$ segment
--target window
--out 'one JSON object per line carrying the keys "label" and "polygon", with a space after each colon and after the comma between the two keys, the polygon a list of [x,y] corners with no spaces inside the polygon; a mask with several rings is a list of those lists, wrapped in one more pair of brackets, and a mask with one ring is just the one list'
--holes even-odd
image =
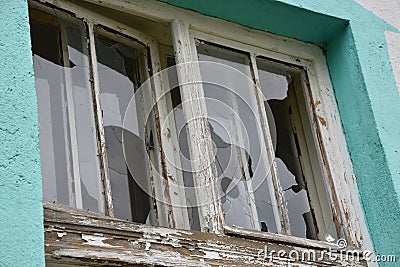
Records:
{"label": "window", "polygon": [[44,200],[51,201],[97,212],[104,212],[100,174],[100,168],[97,156],[97,145],[95,139],[96,133],[94,123],[92,97],[90,90],[90,79],[88,49],[86,45],[84,23],[78,20],[67,19],[61,15],[59,18],[40,11],[32,10],[31,15],[32,42],[34,66],[39,110],[40,138]]}
{"label": "window", "polygon": [[[322,210],[329,211],[329,206],[326,198],[327,194],[323,187],[317,193],[315,187],[315,179],[320,183],[323,179],[319,164],[312,165],[309,157],[317,157],[314,142],[310,133],[309,116],[303,112],[303,119],[300,115],[300,110],[306,111],[302,91],[302,80],[306,79],[306,73],[299,68],[290,67],[259,57],[252,57],[243,51],[233,51],[228,48],[200,42],[197,47],[199,61],[220,63],[232,67],[232,70],[223,70],[219,64],[200,64],[201,79],[212,83],[203,85],[211,136],[216,148],[215,157],[218,176],[222,192],[222,206],[225,217],[226,224],[260,231],[290,234],[304,238],[323,239],[328,235],[337,237],[332,219],[327,219],[326,225],[333,228],[328,233],[322,218]],[[258,114],[256,93],[263,101],[262,115]],[[259,79],[260,91],[254,90],[253,79]],[[267,119],[269,127],[262,128],[262,116]],[[263,136],[266,132],[269,142],[269,148],[265,145]],[[310,188],[315,195],[312,203]],[[306,141],[305,130],[310,138]],[[327,218],[332,218],[328,211]],[[274,152],[268,155],[267,151]],[[240,76],[239,71],[245,75]],[[230,154],[228,150],[234,150]]]}
{"label": "window", "polygon": [[[91,69],[86,38],[88,34],[82,21],[70,18],[58,11],[52,16],[41,11],[33,10],[31,14],[32,42],[39,108],[40,131],[40,143],[42,162],[44,200],[104,214],[113,214],[118,218],[141,223],[153,222],[150,198],[131,176],[139,177],[145,181],[149,180],[149,174],[145,144],[139,137],[144,135],[142,112],[144,102],[132,103],[131,111],[137,111],[133,119],[137,126],[134,133],[127,133],[123,136],[123,121],[126,111],[135,92],[149,75],[147,73],[147,50],[145,46],[133,40],[111,32],[99,26],[93,27],[93,37],[96,54],[92,59],[96,61],[96,73]],[[111,185],[113,189],[111,196],[113,202],[105,204],[105,192]],[[127,145],[134,149],[134,154],[123,152],[122,141],[124,136]],[[91,80],[97,79],[97,91],[93,97]],[[129,170],[125,158],[135,162],[135,168]]]}
{"label": "window", "polygon": [[[325,242],[343,238],[355,245],[358,236],[346,226],[343,204],[337,200],[341,192],[336,188],[342,178],[331,164],[347,160],[346,151],[332,146],[331,138],[340,138],[340,121],[332,119],[337,113],[333,96],[321,96],[321,92],[330,88],[322,51],[317,47],[288,39],[288,48],[284,44],[287,40],[257,32],[246,33],[241,27],[225,22],[190,14],[157,2],[118,5],[114,0],[105,5],[76,1],[54,2],[49,0],[44,3],[30,1],[30,17],[34,66],[39,112],[41,157],[45,206],[46,248],[49,262],[62,263],[57,257],[79,260],[91,259],[99,262],[173,265],[177,262],[196,265],[206,257],[183,256],[172,249],[183,247],[189,251],[213,253],[216,245],[234,243],[227,251],[234,254],[249,247],[240,260],[255,253],[259,256],[260,244],[254,239],[260,239],[279,248],[282,244],[324,249],[336,246]],[[171,253],[151,261],[148,257],[162,251],[168,245]],[[216,257],[225,265],[233,260],[225,255]],[[246,245],[240,245],[235,236],[246,237]],[[278,42],[284,51],[272,48]],[[166,10],[152,15],[149,10]]]}

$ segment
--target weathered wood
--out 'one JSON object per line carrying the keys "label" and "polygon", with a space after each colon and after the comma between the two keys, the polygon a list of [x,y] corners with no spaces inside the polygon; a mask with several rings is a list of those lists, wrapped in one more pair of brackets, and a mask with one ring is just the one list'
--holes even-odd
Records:
{"label": "weathered wood", "polygon": [[278,173],[275,157],[275,152],[271,138],[271,134],[265,110],[263,96],[262,97],[261,87],[256,60],[255,54],[250,54],[250,62],[254,83],[254,92],[257,104],[257,110],[262,129],[263,136],[266,155],[262,153],[263,160],[271,163],[270,170],[269,168],[270,174],[266,175],[266,177],[272,203],[278,233],[286,234],[290,234],[290,225],[288,215],[287,204],[284,199],[284,193],[279,181],[277,171]]}
{"label": "weathered wood", "polygon": [[194,183],[196,187],[196,194],[199,210],[200,223],[203,231],[210,231],[216,233],[221,233],[222,229],[222,210],[218,200],[218,195],[214,184],[217,174],[214,159],[211,137],[208,125],[206,106],[202,84],[198,82],[201,80],[199,66],[195,63],[197,56],[193,49],[189,33],[189,25],[179,20],[174,20],[171,24],[174,50],[175,54],[177,75],[179,80],[182,103],[186,125],[187,134],[193,173]]}
{"label": "weathered wood", "polygon": [[[173,110],[168,110],[167,97],[169,87],[164,80],[166,73],[161,72],[162,70],[159,53],[159,48],[157,43],[154,39],[149,45],[152,65],[153,75],[151,78],[154,93],[153,102],[154,109],[158,114],[156,123],[157,133],[161,149],[163,163],[161,167],[165,168],[163,176],[165,180],[164,191],[168,191],[169,199],[172,215],[172,221],[169,225],[176,228],[186,229],[190,228],[188,215],[186,205],[186,200],[185,191],[182,173],[180,171],[180,162],[176,155],[177,151],[175,146],[177,145],[176,134],[171,137],[171,131],[175,131],[175,127],[173,117],[169,114]],[[160,182],[159,178],[156,182]]]}
{"label": "weathered wood", "polygon": [[315,249],[338,249],[338,247],[335,243],[331,243],[323,241],[314,240],[308,239],[292,236],[285,235],[266,232],[245,229],[233,226],[224,226],[225,233],[228,235],[233,236],[247,237],[252,238],[263,241],[270,241],[279,243],[284,244],[288,244],[295,245],[306,248]]}
{"label": "weathered wood", "polygon": [[108,160],[106,152],[105,136],[103,124],[102,111],[100,105],[100,98],[99,77],[97,69],[97,61],[95,44],[94,31],[94,26],[92,21],[88,21],[88,33],[89,49],[89,53],[91,72],[91,79],[92,93],[94,105],[94,112],[95,116],[97,133],[98,137],[98,148],[99,152],[101,169],[101,176],[104,187],[104,201],[105,207],[102,208],[105,209],[105,214],[110,216],[114,216],[114,210],[112,200],[110,178],[108,170]]}
{"label": "weathered wood", "polygon": [[[290,244],[290,238],[286,242],[270,240],[266,241],[255,240],[229,236],[149,226],[120,220],[89,212],[73,209],[69,207],[47,203],[44,205],[45,211],[45,250],[47,260],[54,262],[94,261],[99,264],[122,266],[128,266],[137,264],[169,266],[319,266],[366,266],[365,262],[355,259],[351,261],[343,260],[330,261],[327,253],[321,256],[322,251],[328,251],[327,242],[321,242],[321,246],[315,245],[316,241],[303,244]],[[316,254],[315,258],[306,256],[313,250]],[[301,256],[290,259],[289,256],[297,255],[305,255],[303,260]],[[333,251],[333,255],[339,255]]]}
{"label": "weathered wood", "polygon": [[364,216],[360,207],[356,178],[353,172],[353,168],[347,148],[347,146],[341,123],[340,116],[334,95],[325,58],[321,50],[316,56],[317,60],[314,61],[312,65],[307,68],[307,72],[309,84],[306,84],[305,97],[306,104],[308,102],[309,112],[313,113],[314,118],[312,122],[316,132],[319,131],[318,141],[322,149],[321,153],[322,159],[328,171],[327,179],[331,196],[336,213],[336,219],[350,244],[362,248],[372,250],[372,246],[364,220]]}

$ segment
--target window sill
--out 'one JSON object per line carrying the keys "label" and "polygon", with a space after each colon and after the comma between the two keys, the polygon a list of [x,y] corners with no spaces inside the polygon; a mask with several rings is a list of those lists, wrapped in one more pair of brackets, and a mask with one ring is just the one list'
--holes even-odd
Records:
{"label": "window sill", "polygon": [[[51,262],[105,265],[110,266],[127,266],[139,264],[169,266],[240,266],[244,265],[255,266],[281,266],[283,262],[288,266],[336,266],[337,264],[347,266],[366,266],[366,262],[355,258],[332,261],[333,256],[338,259],[339,252],[333,252],[330,258],[328,252],[335,247],[326,242],[307,240],[279,235],[249,231],[233,227],[226,227],[225,232],[236,236],[220,235],[159,227],[129,222],[97,214],[50,203],[44,203],[45,249],[47,262]],[[317,252],[317,258],[302,257],[311,250]],[[246,236],[256,239],[242,238]],[[321,257],[321,251],[326,251]]]}
{"label": "window sill", "polygon": [[303,248],[316,249],[316,250],[323,249],[328,250],[341,249],[335,243],[331,243],[323,241],[309,239],[298,237],[272,233],[245,229],[240,227],[232,226],[224,226],[224,231],[227,235],[254,239],[282,244],[286,244],[294,246],[299,246]]}

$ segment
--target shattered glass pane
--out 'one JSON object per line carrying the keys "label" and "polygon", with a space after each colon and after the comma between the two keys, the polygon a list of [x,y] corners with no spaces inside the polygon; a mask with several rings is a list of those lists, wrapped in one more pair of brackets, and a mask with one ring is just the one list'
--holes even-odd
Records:
{"label": "shattered glass pane", "polygon": [[223,211],[225,215],[225,220],[228,225],[272,232],[277,232],[276,220],[271,202],[271,193],[274,194],[273,188],[269,188],[267,180],[271,178],[269,162],[266,158],[263,136],[260,125],[256,102],[248,55],[208,44],[198,43],[197,49],[200,62],[200,68],[204,91],[211,137],[214,144],[215,162],[218,174]]}
{"label": "shattered glass pane", "polygon": [[[43,196],[46,201],[69,205],[96,212],[104,212],[104,203],[97,149],[96,132],[94,124],[93,104],[91,91],[88,55],[85,37],[85,28],[83,22],[76,20],[65,20],[60,17],[54,17],[36,10],[31,12],[31,30],[36,89],[37,93],[39,113],[40,137],[39,141],[41,156],[43,184]],[[72,146],[77,143],[73,151]],[[71,137],[76,135],[76,140]],[[80,184],[76,185],[80,178]]]}
{"label": "shattered glass pane", "polygon": [[316,239],[317,237],[315,225],[309,200],[306,185],[299,158],[300,152],[296,133],[294,132],[291,120],[291,108],[287,98],[289,90],[293,90],[292,81],[291,77],[287,74],[272,67],[266,60],[258,59],[257,63],[261,88],[264,98],[266,111],[269,121],[274,147],[279,180],[284,192],[284,198],[287,204],[291,235],[307,238]]}
{"label": "shattered glass pane", "polygon": [[[149,185],[148,157],[144,140],[143,103],[140,96],[135,98],[133,96],[145,78],[142,72],[145,68],[143,61],[146,53],[146,48],[138,44],[134,47],[123,42],[121,37],[113,39],[100,34],[96,34],[96,51],[98,63],[98,71],[100,87],[100,98],[105,134],[109,173],[111,182],[112,194],[115,216],[122,219],[142,223],[149,223],[152,219],[153,215],[151,211],[151,200],[146,191]],[[128,117],[132,126],[129,131],[123,130],[123,122],[128,105],[130,113]],[[133,98],[133,103],[129,104]]]}

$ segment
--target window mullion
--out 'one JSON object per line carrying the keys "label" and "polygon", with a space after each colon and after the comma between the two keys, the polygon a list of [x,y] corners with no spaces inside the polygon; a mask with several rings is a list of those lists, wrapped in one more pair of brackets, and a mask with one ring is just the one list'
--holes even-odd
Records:
{"label": "window mullion", "polygon": [[72,168],[71,172],[72,178],[68,186],[73,186],[74,194],[70,194],[70,196],[73,196],[72,203],[74,203],[77,208],[82,209],[83,205],[82,200],[82,194],[81,185],[80,170],[78,148],[77,134],[76,127],[75,114],[72,79],[69,57],[67,40],[66,33],[66,29],[65,24],[61,23],[60,24],[61,42],[62,56],[64,68],[63,67],[64,73],[65,92],[67,107],[68,126],[67,128],[69,131],[69,135],[70,153],[72,153],[66,157],[72,160]]}
{"label": "window mullion", "polygon": [[258,110],[259,118],[261,122],[261,126],[263,131],[264,140],[264,144],[267,153],[262,153],[262,157],[268,157],[263,162],[270,162],[270,175],[266,177],[270,193],[273,210],[275,217],[278,233],[286,234],[290,234],[289,221],[287,206],[284,197],[284,193],[279,181],[278,176],[277,167],[275,159],[275,153],[270,132],[268,121],[265,111],[263,100],[263,96],[260,87],[260,83],[256,61],[255,55],[252,52],[250,55],[250,61],[253,77],[255,81],[255,93]]}
{"label": "window mullion", "polygon": [[203,231],[210,231],[216,233],[221,233],[223,223],[222,209],[219,202],[215,182],[217,175],[216,167],[214,161],[211,137],[208,126],[206,106],[202,85],[200,82],[200,72],[198,64],[193,62],[198,60],[195,53],[195,45],[189,34],[189,25],[183,21],[173,20],[171,24],[173,43],[177,66],[177,72],[180,88],[183,109],[187,126],[188,138],[194,181],[196,188],[196,195],[199,207],[200,224]]}
{"label": "window mullion", "polygon": [[[133,100],[137,102],[140,101],[143,106],[143,114],[142,119],[144,123],[144,140],[146,144],[147,155],[149,160],[149,164],[148,168],[150,181],[150,188],[153,199],[153,203],[156,207],[157,219],[156,225],[161,226],[174,228],[173,214],[169,194],[167,177],[163,177],[165,166],[161,147],[160,136],[156,125],[158,122],[153,117],[152,112],[157,113],[157,107],[153,98],[153,88],[157,86],[154,77],[151,78],[142,84],[136,92]],[[149,69],[158,72],[155,68],[156,67],[153,61],[157,54],[154,50],[157,47],[151,46],[148,50],[150,51],[151,65],[149,66],[149,61],[147,56],[142,57],[143,63],[145,66],[141,74],[145,76],[147,80],[150,75]],[[153,142],[153,145],[149,145]]]}
{"label": "window mullion", "polygon": [[97,67],[97,60],[95,47],[94,26],[93,21],[87,19],[89,46],[90,60],[92,80],[93,95],[95,107],[95,118],[97,126],[98,132],[98,139],[100,163],[102,171],[102,177],[104,188],[104,195],[105,201],[106,215],[114,217],[114,210],[112,200],[111,186],[110,182],[110,178],[108,170],[108,161],[106,151],[105,135],[104,131],[103,122],[102,112],[100,104],[100,96],[99,79]]}
{"label": "window mullion", "polygon": [[[324,240],[327,235],[332,233],[328,233],[329,228],[334,226],[334,224],[331,220],[332,216],[329,202],[326,198],[326,194],[320,193],[324,191],[326,186],[322,183],[316,183],[315,178],[322,176],[320,169],[320,165],[315,153],[308,151],[314,147],[306,144],[311,144],[312,135],[305,119],[308,119],[304,103],[300,99],[301,96],[296,94],[296,90],[292,90],[292,95],[288,96],[289,103],[293,111],[291,115],[291,123],[293,126],[293,133],[297,135],[296,139],[299,145],[299,150],[302,156],[296,155],[299,159],[300,166],[299,167],[306,178],[307,183],[306,183],[309,201],[312,206],[313,215],[317,223],[319,234],[319,239]],[[302,88],[301,81],[297,80],[293,80],[297,88]],[[293,134],[292,136],[293,140],[295,138]],[[291,142],[294,144],[294,140]]]}
{"label": "window mullion", "polygon": [[169,116],[167,101],[166,88],[164,88],[165,83],[163,82],[161,72],[161,65],[158,50],[158,44],[153,38],[149,43],[151,63],[151,67],[155,75],[151,78],[154,94],[154,108],[158,113],[158,121],[155,121],[155,127],[159,129],[159,136],[162,156],[162,160],[165,164],[160,164],[161,168],[167,168],[165,173],[167,177],[157,179],[154,186],[160,186],[159,182],[162,182],[164,188],[160,191],[162,195],[158,197],[156,196],[157,199],[165,199],[162,204],[169,210],[164,209],[164,213],[168,211],[168,225],[173,228],[190,229],[187,209],[185,206],[185,190],[182,175],[178,175],[177,166],[178,162],[174,162],[174,144],[171,140],[170,133],[171,129],[175,129],[171,116]]}

